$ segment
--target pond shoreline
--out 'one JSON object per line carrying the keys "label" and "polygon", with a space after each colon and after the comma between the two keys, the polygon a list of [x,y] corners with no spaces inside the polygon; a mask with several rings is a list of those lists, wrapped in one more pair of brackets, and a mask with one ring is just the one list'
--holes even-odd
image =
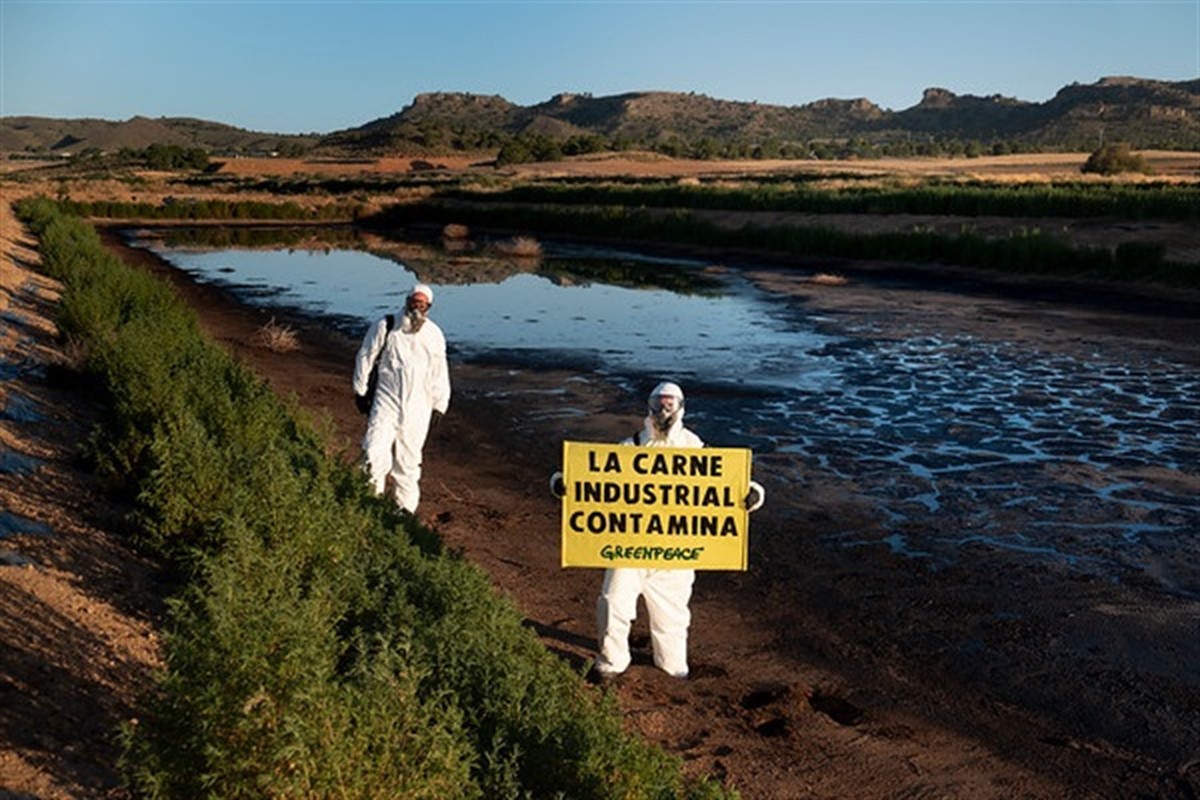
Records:
{"label": "pond shoreline", "polygon": [[[1152,585],[1100,585],[1049,567],[1008,575],[992,557],[937,572],[882,549],[829,549],[821,537],[858,510],[840,488],[805,470],[790,487],[769,486],[768,508],[754,518],[750,572],[701,574],[693,603],[693,680],[677,685],[646,665],[645,639],[637,638],[635,667],[616,691],[632,727],[684,757],[690,771],[722,775],[748,797],[795,797],[817,792],[883,798],[914,786],[981,796],[1068,797],[1107,796],[1141,790],[1164,797],[1185,796],[1187,745],[1200,735],[1187,711],[1199,696],[1186,675],[1165,678],[1158,663],[1110,658],[1111,650],[1153,641],[1174,649],[1181,665],[1194,664],[1195,648],[1186,628],[1198,605],[1182,597],[1165,605]],[[497,589],[511,596],[549,647],[580,667],[592,656],[592,610],[598,574],[557,568],[558,509],[544,488],[564,438],[612,442],[636,422],[641,400],[624,387],[562,371],[515,371],[502,365],[456,365],[452,410],[427,446],[422,518],[491,575]],[[348,393],[348,368],[356,342],[303,315],[274,315],[298,329],[303,348],[296,354],[271,354],[248,346],[250,336],[272,313],[239,305],[224,291],[195,284],[145,251],[131,251],[109,233],[107,245],[175,282],[210,334],[264,375],[281,394],[294,393],[304,408],[332,420],[337,445],[352,459],[361,425]],[[784,271],[758,270],[751,280],[797,282],[771,290],[818,293],[831,309],[869,302],[885,316],[896,304],[888,293],[851,285],[835,294]],[[1164,320],[1137,318],[1135,344],[1195,353],[1174,337],[1184,322],[1169,321],[1156,342],[1142,339]],[[1101,319],[1082,311],[1078,323],[1120,337],[1137,315]],[[962,294],[957,313],[970,325],[974,298]]]}
{"label": "pond shoreline", "polygon": [[[535,231],[480,227],[473,229],[475,234],[501,238],[517,235],[536,236],[546,241],[597,244],[615,248],[626,248],[658,256],[714,262],[715,266],[749,270],[758,266],[785,273],[795,273],[804,281],[818,274],[831,273],[850,278],[978,296],[983,295],[1101,309],[1161,315],[1186,319],[1200,319],[1200,291],[1147,281],[1104,280],[1086,276],[1066,277],[1021,273],[936,263],[856,260],[828,257],[810,257],[772,251],[662,243],[618,237],[573,236],[557,233],[543,235]],[[323,227],[378,233],[351,220],[339,222],[320,221],[138,220],[100,220],[93,221],[99,229],[107,231],[168,229],[196,227],[265,228],[318,230]],[[437,232],[437,226],[414,224],[413,229]]]}

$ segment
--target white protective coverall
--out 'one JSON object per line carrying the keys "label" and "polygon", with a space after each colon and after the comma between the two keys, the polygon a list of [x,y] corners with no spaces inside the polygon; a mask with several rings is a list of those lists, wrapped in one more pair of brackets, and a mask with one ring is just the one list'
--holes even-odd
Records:
{"label": "white protective coverall", "polygon": [[[393,500],[412,514],[419,504],[422,454],[433,412],[446,413],[451,393],[444,335],[439,327],[429,318],[414,332],[412,321],[405,313],[396,314],[397,324],[389,334],[385,319],[380,319],[367,331],[356,358],[353,385],[356,395],[366,394],[372,365],[379,358],[377,387],[362,445],[371,483],[377,495],[385,493],[389,475],[393,484]],[[422,293],[431,304],[434,295],[429,287],[419,284],[409,294]]]}
{"label": "white protective coverall", "polygon": [[[650,569],[621,567],[606,570],[597,604],[597,617],[600,651],[594,667],[601,676],[611,676],[624,672],[630,664],[629,633],[636,616],[639,595],[645,598],[649,618],[654,664],[674,677],[686,677],[688,673],[687,640],[690,617],[689,603],[696,571],[688,569]],[[698,435],[683,426],[683,392],[676,384],[667,382],[657,385],[648,398],[651,414],[646,417],[643,429],[634,437],[624,440],[622,444],[650,447],[703,447],[704,443]],[[665,432],[658,430],[652,416],[664,394],[678,397],[679,411]]]}

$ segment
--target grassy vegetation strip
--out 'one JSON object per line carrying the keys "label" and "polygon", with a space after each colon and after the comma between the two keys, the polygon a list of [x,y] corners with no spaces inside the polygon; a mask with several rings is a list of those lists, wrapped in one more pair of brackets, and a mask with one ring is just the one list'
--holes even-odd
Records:
{"label": "grassy vegetation strip", "polygon": [[59,204],[64,212],[82,217],[112,219],[252,221],[306,221],[335,222],[352,220],[360,214],[360,206],[355,203],[328,203],[310,206],[303,206],[294,202],[236,201],[221,199],[200,199],[188,198],[157,203],[108,200],[90,201],[61,200]]}
{"label": "grassy vegetation strip", "polygon": [[295,195],[322,195],[329,196],[371,194],[389,194],[417,192],[476,183],[484,179],[474,174],[460,175],[437,173],[414,173],[399,175],[375,175],[332,177],[309,174],[284,177],[259,177],[220,175],[202,175],[179,179],[178,182],[188,187],[225,193],[246,192],[284,196]]}
{"label": "grassy vegetation strip", "polygon": [[125,769],[136,792],[151,797],[652,798],[723,797],[719,786],[682,781],[678,761],[624,732],[614,703],[597,695],[523,627],[519,611],[494,594],[480,570],[440,551],[436,537],[367,492],[361,473],[326,454],[321,434],[273,396],[264,383],[200,334],[194,316],[164,284],[123,264],[103,249],[94,229],[44,199],[20,203],[19,211],[39,236],[45,268],[65,283],[59,327],[84,362],[84,375],[110,410],[87,447],[101,470],[134,500],[141,541],[182,570],[183,587],[171,604],[166,673],[157,700],[126,733]]}
{"label": "grassy vegetation strip", "polygon": [[861,181],[836,187],[808,185],[802,181],[786,183],[743,178],[737,185],[627,185],[605,184],[581,185],[543,184],[515,186],[499,192],[462,189],[443,193],[448,198],[537,203],[550,205],[605,206],[821,213],[884,214],[1026,217],[1113,217],[1132,220],[1154,219],[1200,221],[1200,186],[1157,182],[1135,183],[1093,183],[1089,182],[1004,184],[990,183],[928,183],[915,187],[863,185]]}
{"label": "grassy vegetation strip", "polygon": [[696,217],[686,210],[659,210],[613,206],[578,207],[542,206],[517,206],[449,201],[430,201],[393,205],[359,223],[384,230],[410,223],[459,223],[486,228],[490,226],[543,233],[629,239],[697,246],[736,248],[805,256],[934,263],[1054,276],[1082,276],[1111,280],[1146,281],[1189,287],[1200,286],[1200,267],[1166,261],[1164,245],[1137,241],[1120,244],[1115,250],[1080,248],[1037,230],[1022,230],[1005,237],[986,237],[967,230],[953,236],[927,231],[860,234],[819,227],[747,225],[739,229],[728,229]]}

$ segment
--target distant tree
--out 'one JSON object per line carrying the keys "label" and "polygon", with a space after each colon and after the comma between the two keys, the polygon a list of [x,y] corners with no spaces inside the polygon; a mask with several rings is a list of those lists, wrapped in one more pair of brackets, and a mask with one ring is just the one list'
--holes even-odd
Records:
{"label": "distant tree", "polygon": [[147,166],[152,169],[169,169],[171,165],[171,152],[168,146],[156,143],[150,145],[142,151],[141,156]]}
{"label": "distant tree", "polygon": [[501,147],[510,140],[496,130],[461,126],[452,130],[450,142],[452,149],[460,151],[467,151],[488,150]]}
{"label": "distant tree", "polygon": [[580,155],[601,152],[607,149],[607,143],[602,135],[589,133],[572,136],[562,144],[562,153],[567,156]]}
{"label": "distant tree", "polygon": [[810,150],[814,158],[821,160],[828,160],[835,159],[838,155],[833,143],[826,141],[815,141],[810,144]]}
{"label": "distant tree", "polygon": [[808,144],[801,142],[786,142],[781,145],[779,156],[784,159],[806,159],[810,158],[812,154]]}
{"label": "distant tree", "polygon": [[563,159],[563,151],[558,141],[548,136],[537,134],[521,134],[503,143],[500,148],[496,162],[497,166],[540,161],[557,161]]}
{"label": "distant tree", "polygon": [[207,152],[201,148],[191,148],[182,152],[178,166],[198,170],[206,169],[209,163],[209,158]]}
{"label": "distant tree", "polygon": [[1091,153],[1085,163],[1081,168],[1081,172],[1105,175],[1112,175],[1128,172],[1136,172],[1150,175],[1152,171],[1142,155],[1131,152],[1130,144],[1121,142],[1103,145]]}
{"label": "distant tree", "polygon": [[278,152],[280,156],[288,158],[296,158],[302,156],[305,152],[304,146],[298,142],[286,140],[280,140],[275,147],[276,152]]}
{"label": "distant tree", "polygon": [[692,150],[692,155],[695,159],[702,160],[711,160],[717,158],[721,153],[721,146],[714,138],[706,136],[700,139],[695,145]]}
{"label": "distant tree", "polygon": [[177,145],[165,145],[156,143],[149,146],[139,154],[140,159],[151,169],[162,170],[187,169],[203,169],[207,167],[209,161],[207,152],[200,148],[193,148],[185,149]]}
{"label": "distant tree", "polygon": [[497,166],[503,166],[531,162],[535,160],[532,152],[528,146],[522,139],[514,138],[503,144],[500,149],[496,159]]}
{"label": "distant tree", "polygon": [[675,158],[681,158],[687,156],[690,149],[687,143],[677,135],[673,135],[665,141],[656,144],[654,148],[656,151]]}
{"label": "distant tree", "polygon": [[931,138],[923,142],[916,143],[915,147],[915,151],[918,156],[939,156],[943,153],[941,145],[938,141]]}
{"label": "distant tree", "polygon": [[778,139],[768,138],[755,147],[752,155],[754,159],[771,160],[780,158],[782,146]]}
{"label": "distant tree", "polygon": [[611,149],[615,152],[623,152],[636,149],[641,146],[639,142],[626,135],[618,134],[613,140],[611,144]]}
{"label": "distant tree", "polygon": [[531,136],[530,147],[534,160],[543,162],[558,161],[563,158],[563,152],[560,143],[555,139],[548,136],[540,135]]}
{"label": "distant tree", "polygon": [[855,137],[845,144],[844,155],[848,157],[861,158],[874,158],[880,154],[876,146],[863,137]]}

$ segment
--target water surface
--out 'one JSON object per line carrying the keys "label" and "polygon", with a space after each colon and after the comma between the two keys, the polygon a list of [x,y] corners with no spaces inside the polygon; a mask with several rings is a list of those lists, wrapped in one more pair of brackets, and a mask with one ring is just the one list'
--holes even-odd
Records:
{"label": "water surface", "polygon": [[662,377],[677,379],[689,394],[689,421],[709,443],[754,448],[757,472],[796,487],[813,476],[846,486],[870,512],[851,516],[828,538],[836,545],[880,547],[939,566],[985,551],[1115,578],[1133,571],[1150,575],[1169,591],[1200,597],[1200,375],[1186,365],[1113,345],[1077,354],[943,329],[933,314],[916,334],[903,338],[882,334],[852,314],[824,315],[755,288],[737,271],[694,260],[655,258],[638,252],[548,243],[540,261],[507,259],[486,248],[450,251],[416,242],[310,249],[168,247],[158,240],[151,243],[171,262],[201,279],[230,285],[251,303],[294,306],[328,316],[357,335],[382,314],[397,309],[417,277],[435,287],[434,317],[446,332],[455,359],[497,359],[520,367],[569,366],[606,376],[639,393]]}

